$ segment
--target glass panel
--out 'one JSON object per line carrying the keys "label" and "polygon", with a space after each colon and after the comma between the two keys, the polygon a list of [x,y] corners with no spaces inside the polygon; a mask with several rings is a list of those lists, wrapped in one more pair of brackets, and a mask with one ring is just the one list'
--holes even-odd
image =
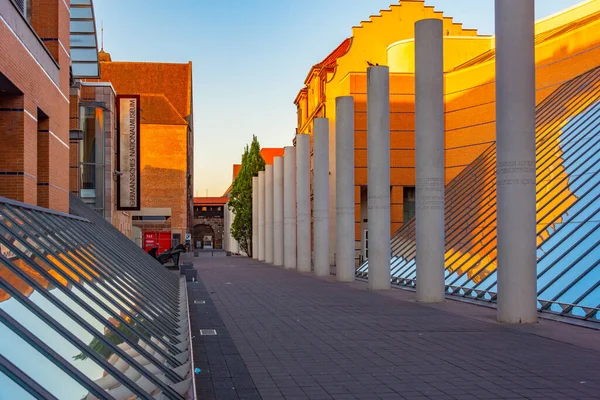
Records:
{"label": "glass panel", "polygon": [[[71,7],[70,12],[71,10],[71,19],[93,18],[92,10],[91,7]],[[71,4],[77,4],[76,2],[72,1],[71,0]]]}
{"label": "glass panel", "polygon": [[73,47],[96,47],[96,38],[95,34],[70,34],[70,41],[71,51],[73,51]]}
{"label": "glass panel", "polygon": [[[0,324],[0,353],[35,381],[52,394],[61,399],[80,399],[88,393],[86,389],[59,368],[51,361],[32,347],[4,324]],[[66,361],[91,379],[97,379],[103,376],[104,370],[94,362],[89,359],[83,359],[76,357],[81,352],[72,345],[15,299],[11,298],[0,303],[0,308],[13,318],[55,351]],[[12,282],[17,282],[17,286],[28,287],[25,283],[14,277]],[[35,292],[30,297],[40,297]]]}
{"label": "glass panel", "polygon": [[[70,3],[72,5],[91,5],[91,0],[71,0]],[[71,10],[73,9],[72,7]]]}
{"label": "glass panel", "polygon": [[0,372],[0,389],[1,387],[0,399],[11,399],[36,400],[29,392],[24,389],[18,384],[12,380],[12,379]]}
{"label": "glass panel", "polygon": [[[79,147],[79,166],[80,198],[87,204],[102,216],[104,216],[104,205],[105,201],[104,184],[105,176],[104,153],[104,133],[105,129],[104,114],[102,108],[90,107],[81,107],[82,113],[80,121],[83,133],[83,137]],[[73,49],[72,52],[88,51],[87,49]]]}
{"label": "glass panel", "polygon": [[[61,262],[53,256],[48,256],[50,263],[31,254],[29,259],[24,259],[16,253],[12,261],[19,266],[26,266],[28,271],[31,266],[34,271],[46,279],[52,280],[46,275],[50,275],[56,279],[64,286],[69,288],[73,298],[60,290],[54,290],[50,292],[58,300],[82,318],[100,333],[106,336],[112,343],[119,344],[125,340],[120,335],[125,337],[134,344],[138,344],[144,348],[148,346],[147,341],[142,338],[151,339],[148,331],[137,324],[122,324],[77,287],[72,285],[66,277],[67,275],[88,289],[94,288],[83,283],[87,280],[91,280],[90,276],[84,273],[79,269],[73,270],[74,265],[61,258]],[[21,240],[15,240],[13,244],[19,250],[26,253],[26,247]],[[91,307],[99,316],[95,317],[74,300],[78,301]],[[102,304],[108,304],[107,300],[96,291],[91,291]],[[31,240],[26,243],[31,248],[43,253],[41,248]],[[156,364],[161,365],[166,359],[158,354],[154,354]],[[113,354],[113,350],[105,346],[103,354],[107,358]],[[140,355],[140,362],[146,364],[151,361]],[[118,309],[118,314],[122,317],[129,318]],[[14,230],[20,235],[24,233],[13,226]],[[115,328],[121,335],[114,333]],[[95,337],[94,342],[100,343]],[[0,229],[0,232],[4,233],[4,229]]]}
{"label": "glass panel", "polygon": [[98,54],[95,48],[71,48],[71,57],[73,61],[98,61]]}
{"label": "glass panel", "polygon": [[99,68],[98,63],[87,63],[73,62],[72,64],[73,76],[81,78],[86,77],[99,77]]}
{"label": "glass panel", "polygon": [[90,20],[78,21],[71,20],[70,23],[70,32],[74,33],[85,32],[94,32],[94,22]]}
{"label": "glass panel", "polygon": [[[74,346],[17,300],[11,297],[4,291],[0,290],[6,300],[0,302],[0,308],[63,358],[67,362],[87,376],[93,381],[107,380],[107,371]],[[0,324],[0,335],[3,339],[0,343],[0,352],[8,359],[51,393],[64,390],[58,397],[80,399],[85,395],[82,391],[88,392],[75,382],[66,384],[67,388],[63,387],[63,380],[67,381],[71,378],[56,379],[59,374],[53,374],[52,363],[32,348],[22,340],[12,340],[8,333],[9,329]],[[41,294],[10,271],[7,266],[1,265],[2,276],[8,276],[7,283],[27,296],[29,300],[49,315],[64,328],[82,342],[88,344],[90,350],[99,354],[111,364],[118,366],[121,372],[125,372],[130,366],[115,356],[109,348],[84,329],[74,320],[60,310]],[[47,281],[43,280],[46,284],[45,288],[53,294],[60,292]],[[120,386],[120,380],[109,374],[114,381],[110,388]],[[104,328],[101,324],[91,321],[98,330]],[[112,331],[106,329],[105,334],[110,338]],[[27,275],[32,276],[36,272],[29,270]],[[82,308],[72,307],[78,312]],[[37,377],[44,375],[44,380]],[[64,299],[64,294],[58,294]]]}
{"label": "glass panel", "polygon": [[[585,317],[582,307],[598,308],[600,289],[600,229],[600,103],[600,69],[596,68],[564,84],[549,98],[538,107],[536,132],[537,174],[538,288],[539,299],[576,303],[571,312]],[[446,186],[445,218],[446,238],[446,285],[456,287],[456,294],[490,300],[496,291],[496,234],[495,145],[491,145]],[[407,220],[392,239],[392,255],[390,266],[393,276],[406,279],[415,278],[415,232],[414,219]],[[563,313],[561,306],[553,305],[551,311]],[[368,262],[359,269],[359,273],[368,272]],[[470,287],[484,292],[468,291]]]}

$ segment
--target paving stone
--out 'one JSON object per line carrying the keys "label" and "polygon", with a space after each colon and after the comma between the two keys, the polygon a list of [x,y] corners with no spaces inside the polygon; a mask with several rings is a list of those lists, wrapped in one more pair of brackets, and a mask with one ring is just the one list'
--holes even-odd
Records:
{"label": "paving stone", "polygon": [[[265,400],[312,399],[478,399],[491,398],[508,399],[541,398],[574,399],[597,398],[600,388],[600,353],[578,345],[548,338],[536,332],[536,326],[524,331],[488,320],[426,306],[393,294],[368,291],[364,283],[344,284],[274,267],[241,257],[198,258],[193,259],[201,282],[193,285],[195,296],[206,301],[206,307],[190,313],[194,327],[220,327],[218,337],[195,337],[193,347],[206,353],[194,357],[212,369],[209,380],[203,380],[203,392],[243,398],[261,398]],[[233,392],[224,390],[219,382],[232,383],[236,388]]]}

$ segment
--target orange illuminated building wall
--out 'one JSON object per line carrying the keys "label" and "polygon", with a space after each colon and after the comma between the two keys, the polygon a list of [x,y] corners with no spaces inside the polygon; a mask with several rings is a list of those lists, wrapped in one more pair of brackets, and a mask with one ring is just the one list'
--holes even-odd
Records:
{"label": "orange illuminated building wall", "polygon": [[[141,211],[132,211],[133,219],[133,226],[140,230],[165,231],[171,232],[174,240],[184,241],[185,233],[192,233],[193,209],[193,121],[192,98],[192,63],[114,62],[108,53],[100,52],[100,81],[110,83],[118,95],[140,95],[140,125]],[[134,240],[139,234],[138,230],[134,235]]]}
{"label": "orange illuminated building wall", "polygon": [[[391,229],[392,234],[414,215],[415,157],[414,27],[415,21],[426,18],[443,19],[446,120],[446,182],[450,181],[495,141],[495,87],[494,36],[479,36],[475,30],[468,30],[420,0],[403,0],[352,28],[352,35],[321,62],[312,67],[295,101],[298,112],[298,133],[312,134],[314,118],[322,117],[330,119],[330,202],[335,205],[335,97],[352,95],[355,100],[355,195],[356,249],[362,248],[361,240],[367,225],[367,126],[366,103],[367,96],[366,71],[369,63],[390,66],[391,138]],[[536,22],[537,102],[543,100],[559,85],[598,65],[600,58],[600,1],[589,0],[555,15]],[[335,233],[334,217],[330,232]]]}

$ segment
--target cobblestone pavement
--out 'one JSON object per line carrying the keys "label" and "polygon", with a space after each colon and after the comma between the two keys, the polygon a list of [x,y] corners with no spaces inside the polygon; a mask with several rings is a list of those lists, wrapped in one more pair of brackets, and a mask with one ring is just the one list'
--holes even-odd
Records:
{"label": "cobblestone pavement", "polygon": [[439,306],[425,306],[414,302],[412,293],[400,290],[374,292],[367,290],[365,283],[339,284],[332,278],[319,278],[277,268],[245,258],[203,255],[193,259],[201,282],[189,284],[194,298],[207,300],[205,304],[192,304],[196,311],[192,313],[193,332],[199,329],[217,329],[218,336],[196,336],[194,343],[196,364],[202,369],[196,380],[201,399],[389,399],[600,399],[600,332],[546,321],[534,326],[514,327],[495,323],[492,310],[451,301]]}

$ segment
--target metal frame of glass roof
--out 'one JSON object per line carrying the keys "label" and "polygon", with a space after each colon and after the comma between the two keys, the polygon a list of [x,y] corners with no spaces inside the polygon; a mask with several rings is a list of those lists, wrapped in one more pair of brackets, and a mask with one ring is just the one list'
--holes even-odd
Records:
{"label": "metal frame of glass roof", "polygon": [[185,281],[168,271],[77,198],[71,194],[71,215],[56,212],[0,198],[0,334],[3,339],[0,343],[0,380],[17,399],[28,393],[34,398],[113,399],[144,398],[181,399],[192,388],[189,324]]}
{"label": "metal frame of glass roof", "polygon": [[72,74],[74,78],[99,78],[100,76],[96,27],[92,0],[71,0],[70,5],[70,50]]}
{"label": "metal frame of glass roof", "polygon": [[[600,66],[563,84],[537,107],[536,141],[537,145],[537,259],[538,310],[545,312],[600,323],[600,85]],[[445,255],[445,281],[447,294],[492,303],[496,301],[496,148],[494,143],[445,187],[445,207],[446,250]],[[391,241],[392,253],[390,264],[393,285],[414,288],[416,284],[416,264],[415,221],[413,217],[397,231]],[[357,278],[368,278],[368,261],[357,270]]]}

